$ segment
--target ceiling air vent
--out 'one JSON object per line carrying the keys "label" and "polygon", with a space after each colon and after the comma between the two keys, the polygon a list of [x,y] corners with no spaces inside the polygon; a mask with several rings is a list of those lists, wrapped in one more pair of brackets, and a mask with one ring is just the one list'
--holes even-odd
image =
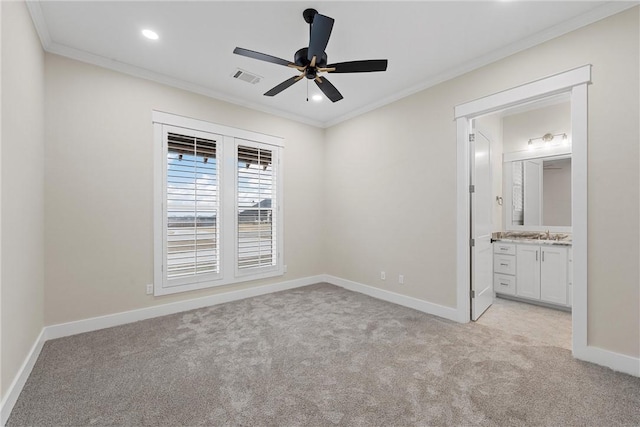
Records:
{"label": "ceiling air vent", "polygon": [[238,68],[232,75],[232,77],[252,84],[256,84],[260,81],[262,77],[257,75]]}

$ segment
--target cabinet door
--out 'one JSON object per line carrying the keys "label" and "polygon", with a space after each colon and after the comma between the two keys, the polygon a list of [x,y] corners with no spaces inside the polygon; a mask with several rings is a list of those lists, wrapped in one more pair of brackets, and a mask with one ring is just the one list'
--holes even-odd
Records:
{"label": "cabinet door", "polygon": [[540,297],[542,301],[565,305],[567,305],[567,249],[560,247],[541,247],[541,280]]}
{"label": "cabinet door", "polygon": [[517,245],[516,276],[516,295],[529,298],[540,299],[540,250],[539,246],[525,245]]}

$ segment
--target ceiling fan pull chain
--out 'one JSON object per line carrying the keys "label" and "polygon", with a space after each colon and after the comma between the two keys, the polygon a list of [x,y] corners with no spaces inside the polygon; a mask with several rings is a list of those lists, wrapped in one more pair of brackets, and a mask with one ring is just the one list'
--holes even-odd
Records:
{"label": "ceiling fan pull chain", "polygon": [[307,90],[306,101],[307,103],[309,99],[308,98],[309,81],[307,78],[307,84],[306,86]]}

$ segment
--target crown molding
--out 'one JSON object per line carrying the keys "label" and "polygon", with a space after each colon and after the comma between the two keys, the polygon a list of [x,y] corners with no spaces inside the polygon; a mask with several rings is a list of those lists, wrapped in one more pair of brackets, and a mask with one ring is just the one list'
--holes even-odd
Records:
{"label": "crown molding", "polygon": [[365,107],[356,110],[324,123],[325,128],[331,127],[342,122],[374,110],[442,83],[502,59],[573,31],[631,8],[640,5],[639,1],[627,2],[612,1],[579,16],[512,44],[469,61],[458,67],[453,68],[400,92],[382,99],[377,102],[369,104]]}
{"label": "crown molding", "polygon": [[180,89],[283,118],[320,128],[328,128],[432,87],[512,55],[636,6],[640,4],[638,1],[627,2],[613,1],[598,7],[586,13],[510,45],[469,61],[457,67],[452,68],[418,84],[335,118],[324,122],[248,101],[221,93],[206,87],[139,67],[134,66],[101,56],[53,42],[49,33],[39,1],[30,0],[26,3],[43,47],[45,51],[126,74]]}
{"label": "crown molding", "polygon": [[226,95],[201,85],[188,82],[184,80],[169,76],[153,71],[124,63],[108,58],[90,53],[79,49],[73,48],[53,42],[45,50],[50,53],[55,54],[133,76],[205,96],[254,110],[317,127],[322,128],[323,124],[322,122],[261,105]]}
{"label": "crown molding", "polygon": [[52,42],[44,16],[41,8],[40,1],[26,1],[26,5],[28,9],[35,27],[37,33],[40,39],[42,45],[45,50],[48,49]]}

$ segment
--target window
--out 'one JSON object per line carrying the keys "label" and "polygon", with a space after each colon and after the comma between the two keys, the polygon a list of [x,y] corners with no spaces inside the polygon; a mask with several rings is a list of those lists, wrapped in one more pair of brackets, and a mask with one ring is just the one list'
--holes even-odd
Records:
{"label": "window", "polygon": [[273,212],[276,206],[274,202],[274,191],[273,156],[271,150],[243,145],[237,145],[237,181],[238,195],[237,199],[238,217],[237,242],[238,246],[238,269],[244,271],[265,266],[273,266],[276,260],[275,256],[276,242],[273,238],[274,234]]}
{"label": "window", "polygon": [[154,294],[160,295],[233,283],[283,274],[282,250],[281,183],[280,151],[283,145],[282,139],[154,111],[155,145],[155,191],[154,204],[155,254]]}
{"label": "window", "polygon": [[166,281],[175,286],[193,281],[194,278],[199,281],[210,279],[210,275],[219,274],[219,239],[217,223],[218,213],[218,173],[216,152],[217,136],[168,127],[164,128],[167,149],[166,160],[165,225],[166,241],[165,251]]}

